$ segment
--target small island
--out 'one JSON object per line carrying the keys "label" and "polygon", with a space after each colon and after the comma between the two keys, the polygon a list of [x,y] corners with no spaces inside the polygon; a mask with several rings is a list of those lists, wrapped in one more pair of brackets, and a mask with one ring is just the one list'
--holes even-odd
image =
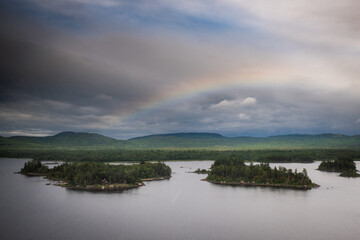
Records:
{"label": "small island", "polygon": [[356,165],[353,159],[344,157],[337,157],[339,158],[333,161],[325,161],[321,162],[317,170],[321,171],[332,172],[337,172],[342,173],[338,176],[347,177],[360,177],[360,174],[357,173]]}
{"label": "small island", "polygon": [[301,172],[294,171],[281,167],[272,169],[268,163],[262,163],[258,165],[251,164],[247,165],[242,161],[233,157],[232,159],[220,159],[215,161],[211,168],[209,175],[205,180],[212,183],[219,184],[229,185],[252,186],[272,187],[281,188],[287,188],[303,190],[308,190],[319,186],[311,181],[307,174],[306,168]]}
{"label": "small island", "polygon": [[119,191],[138,187],[144,185],[143,181],[158,180],[167,179],[171,177],[171,168],[163,163],[149,163],[141,162],[140,164],[126,165],[112,165],[103,163],[93,162],[65,163],[50,169],[39,161],[32,161],[25,163],[24,168],[21,169],[20,173],[29,176],[44,176],[44,177],[57,182],[55,185],[66,187],[70,189],[94,191]]}
{"label": "small island", "polygon": [[210,171],[206,169],[201,169],[199,168],[197,169],[193,172],[191,173],[204,174],[209,174],[210,172]]}

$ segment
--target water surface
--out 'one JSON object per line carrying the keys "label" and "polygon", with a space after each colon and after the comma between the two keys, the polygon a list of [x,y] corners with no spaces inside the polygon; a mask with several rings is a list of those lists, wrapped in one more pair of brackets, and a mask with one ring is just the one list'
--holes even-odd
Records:
{"label": "water surface", "polygon": [[[0,239],[124,239],[135,240],[208,239],[274,239],[278,240],[299,239],[360,239],[360,178],[356,179],[338,177],[336,173],[319,172],[315,170],[319,163],[307,164],[272,164],[272,166],[283,166],[301,171],[305,167],[314,183],[321,184],[320,188],[307,191],[256,187],[222,186],[200,181],[205,175],[187,173],[198,168],[209,168],[212,162],[208,161],[184,162],[166,162],[173,170],[173,176],[170,180],[146,182],[146,186],[119,193],[97,193],[71,190],[51,185],[46,185],[49,181],[40,177],[28,177],[12,173],[20,170],[26,160],[22,159],[0,159],[0,186],[1,190],[0,203]],[[356,167],[360,169],[358,162]]]}

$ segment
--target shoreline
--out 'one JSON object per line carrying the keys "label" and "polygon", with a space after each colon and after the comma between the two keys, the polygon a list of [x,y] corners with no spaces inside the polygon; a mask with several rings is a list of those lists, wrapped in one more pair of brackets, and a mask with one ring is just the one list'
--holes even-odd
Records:
{"label": "shoreline", "polygon": [[315,169],[318,171],[330,173],[335,173],[340,174],[337,176],[347,178],[356,178],[360,177],[360,174],[356,172],[359,172],[360,171],[356,170],[355,169],[355,173],[351,174],[349,174],[345,171],[331,170],[325,170]]}
{"label": "shoreline", "polygon": [[64,187],[68,189],[75,190],[91,191],[96,192],[114,192],[132,189],[141,187],[147,185],[142,181],[157,181],[166,180],[171,178],[171,176],[167,177],[161,177],[153,178],[141,179],[141,182],[136,183],[132,184],[123,183],[103,184],[99,184],[80,186],[81,185],[73,186],[69,186],[67,182],[65,182],[57,180],[49,179],[49,180],[57,182],[53,184],[52,185]]}
{"label": "shoreline", "polygon": [[206,179],[202,179],[202,181],[206,181],[214,184],[223,185],[239,186],[254,187],[262,187],[281,188],[287,189],[306,190],[310,190],[314,188],[319,188],[320,186],[321,185],[313,184],[312,186],[310,185],[302,185],[304,186],[298,185],[292,185],[272,184],[263,184],[259,183],[239,182],[233,182],[219,181],[209,180],[205,178]]}
{"label": "shoreline", "polygon": [[66,183],[56,183],[52,185],[64,187],[71,190],[89,191],[92,192],[114,192],[132,189],[137,188],[141,186],[145,186],[145,184],[144,183],[130,184],[126,184],[122,183],[122,184],[117,183],[111,184],[103,184],[96,185],[98,184],[93,185],[79,186],[70,186]]}
{"label": "shoreline", "polygon": [[318,168],[316,169],[315,170],[323,172],[340,173],[344,172],[340,170],[322,170]]}
{"label": "shoreline", "polygon": [[79,190],[97,192],[114,192],[132,189],[141,187],[147,185],[142,181],[158,181],[170,179],[172,177],[157,177],[159,178],[155,178],[141,179],[141,182],[136,183],[132,184],[122,183],[102,184],[97,184],[81,186],[79,185],[75,186],[71,186],[66,182],[64,182],[60,180],[48,179],[56,182],[52,184],[52,185],[64,187],[68,189],[75,190]]}
{"label": "shoreline", "polygon": [[141,179],[141,182],[136,183],[132,184],[123,183],[101,184],[97,184],[81,186],[79,185],[74,186],[70,186],[69,183],[60,179],[53,179],[49,178],[44,174],[30,173],[24,174],[20,172],[16,172],[15,174],[20,174],[29,177],[43,177],[43,179],[46,179],[53,182],[51,183],[46,183],[46,185],[53,185],[68,188],[66,189],[77,190],[89,191],[96,192],[113,192],[120,191],[137,188],[143,186],[147,186],[142,182],[145,181],[156,181],[167,180],[171,178],[171,176],[165,177],[161,177],[151,178]]}
{"label": "shoreline", "polygon": [[167,176],[169,177],[161,177],[151,178],[141,179],[141,181],[156,181],[167,180],[171,178],[171,176]]}

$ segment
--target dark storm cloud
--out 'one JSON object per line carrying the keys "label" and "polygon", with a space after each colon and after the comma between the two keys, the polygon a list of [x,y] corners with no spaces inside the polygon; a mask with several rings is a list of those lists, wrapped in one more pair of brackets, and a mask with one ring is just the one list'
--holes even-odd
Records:
{"label": "dark storm cloud", "polygon": [[115,79],[120,83],[123,78],[124,89],[117,89],[117,91],[121,91],[118,96],[126,98],[130,98],[129,89],[131,89],[129,77],[125,76],[113,76],[106,68],[99,69],[97,64],[88,59],[82,59],[50,49],[45,48],[31,44],[6,40],[1,38],[1,46],[4,50],[1,58],[4,88],[2,88],[3,94],[9,94],[18,92],[30,95],[35,95],[41,98],[52,98],[73,101],[83,97],[88,100],[90,97],[95,96],[100,92],[106,92],[111,95],[112,94],[112,85]]}
{"label": "dark storm cloud", "polygon": [[[76,112],[84,114],[84,109],[99,109],[97,114],[104,114],[114,109],[125,112],[136,105],[136,101],[144,101],[149,95],[145,88],[150,89],[151,85],[147,86],[144,82],[141,89],[132,82],[132,77],[113,73],[112,69],[102,65],[100,69],[98,64],[88,59],[83,59],[49,49],[21,42],[9,41],[5,39],[1,39],[1,47],[5,50],[1,56],[2,87],[0,91],[2,97],[1,101],[3,105],[8,106],[12,105],[16,109],[22,109],[22,111],[37,112],[41,111],[50,113],[54,116],[60,113],[67,115],[70,119]],[[113,101],[103,101],[109,99],[110,97]],[[70,106],[65,108],[62,106]]]}
{"label": "dark storm cloud", "polygon": [[357,10],[360,5],[355,1],[344,1],[330,4],[322,0],[312,4],[301,1],[226,1],[181,1],[61,0],[57,1],[35,0],[18,0],[0,3],[0,69],[1,77],[0,100],[0,135],[44,135],[66,130],[100,132],[110,136],[125,138],[154,133],[182,131],[203,131],[218,132],[229,135],[271,135],[275,134],[335,132],[351,134],[360,134],[359,51],[358,33],[359,24]]}
{"label": "dark storm cloud", "polygon": [[221,60],[228,66],[220,71],[228,71],[234,56],[225,57],[220,55],[218,59],[203,61],[204,56],[217,56],[219,51],[201,43],[199,44],[191,40],[181,39],[170,34],[164,34],[157,36],[129,33],[125,34],[104,32],[94,36],[92,32],[86,35],[74,33],[72,29],[51,26],[47,23],[40,22],[38,18],[27,16],[26,20],[17,18],[7,13],[2,16],[0,43],[4,53],[0,56],[2,77],[1,100],[1,124],[10,135],[14,129],[52,129],[57,132],[65,129],[76,130],[78,129],[96,131],[109,128],[127,128],[119,125],[123,117],[137,110],[141,105],[173,90],[173,85],[186,83],[191,79],[201,77],[204,72],[210,72],[217,73],[216,67]]}
{"label": "dark storm cloud", "polygon": [[54,31],[45,25],[39,24],[34,20],[23,22],[16,19],[8,14],[4,14],[1,19],[6,21],[1,21],[0,46],[2,53],[0,57],[1,86],[0,97],[2,134],[7,135],[21,132],[33,132],[33,129],[38,129],[38,132],[54,132],[66,129],[72,130],[87,129],[94,131],[91,126],[87,127],[91,122],[98,122],[105,115],[127,113],[140,102],[145,102],[155,87],[151,82],[142,82],[140,88],[134,76],[118,71],[115,67],[96,60],[79,55],[55,43],[56,35],[60,35],[68,40],[68,34]]}

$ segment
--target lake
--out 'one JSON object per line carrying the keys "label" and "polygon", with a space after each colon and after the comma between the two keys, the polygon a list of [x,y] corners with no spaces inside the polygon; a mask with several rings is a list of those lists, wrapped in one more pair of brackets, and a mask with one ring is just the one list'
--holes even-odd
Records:
{"label": "lake", "polygon": [[[146,182],[146,186],[118,193],[98,193],[69,190],[58,186],[46,185],[49,181],[40,177],[28,177],[12,173],[19,171],[27,160],[23,159],[0,159],[0,185],[1,189],[0,204],[0,239],[111,239],[148,240],[197,239],[201,240],[218,239],[274,239],[278,240],[301,239],[355,239],[360,239],[360,178],[356,179],[338,177],[336,173],[330,173],[315,171],[320,162],[309,164],[271,164],[271,166],[283,166],[301,171],[305,167],[314,183],[321,184],[320,188],[306,191],[255,187],[227,186],[216,185],[200,180],[207,175],[188,173],[198,168],[209,168],[212,161],[196,161],[166,162],[173,169],[173,176],[169,180]],[[359,161],[356,168],[360,169]]]}

